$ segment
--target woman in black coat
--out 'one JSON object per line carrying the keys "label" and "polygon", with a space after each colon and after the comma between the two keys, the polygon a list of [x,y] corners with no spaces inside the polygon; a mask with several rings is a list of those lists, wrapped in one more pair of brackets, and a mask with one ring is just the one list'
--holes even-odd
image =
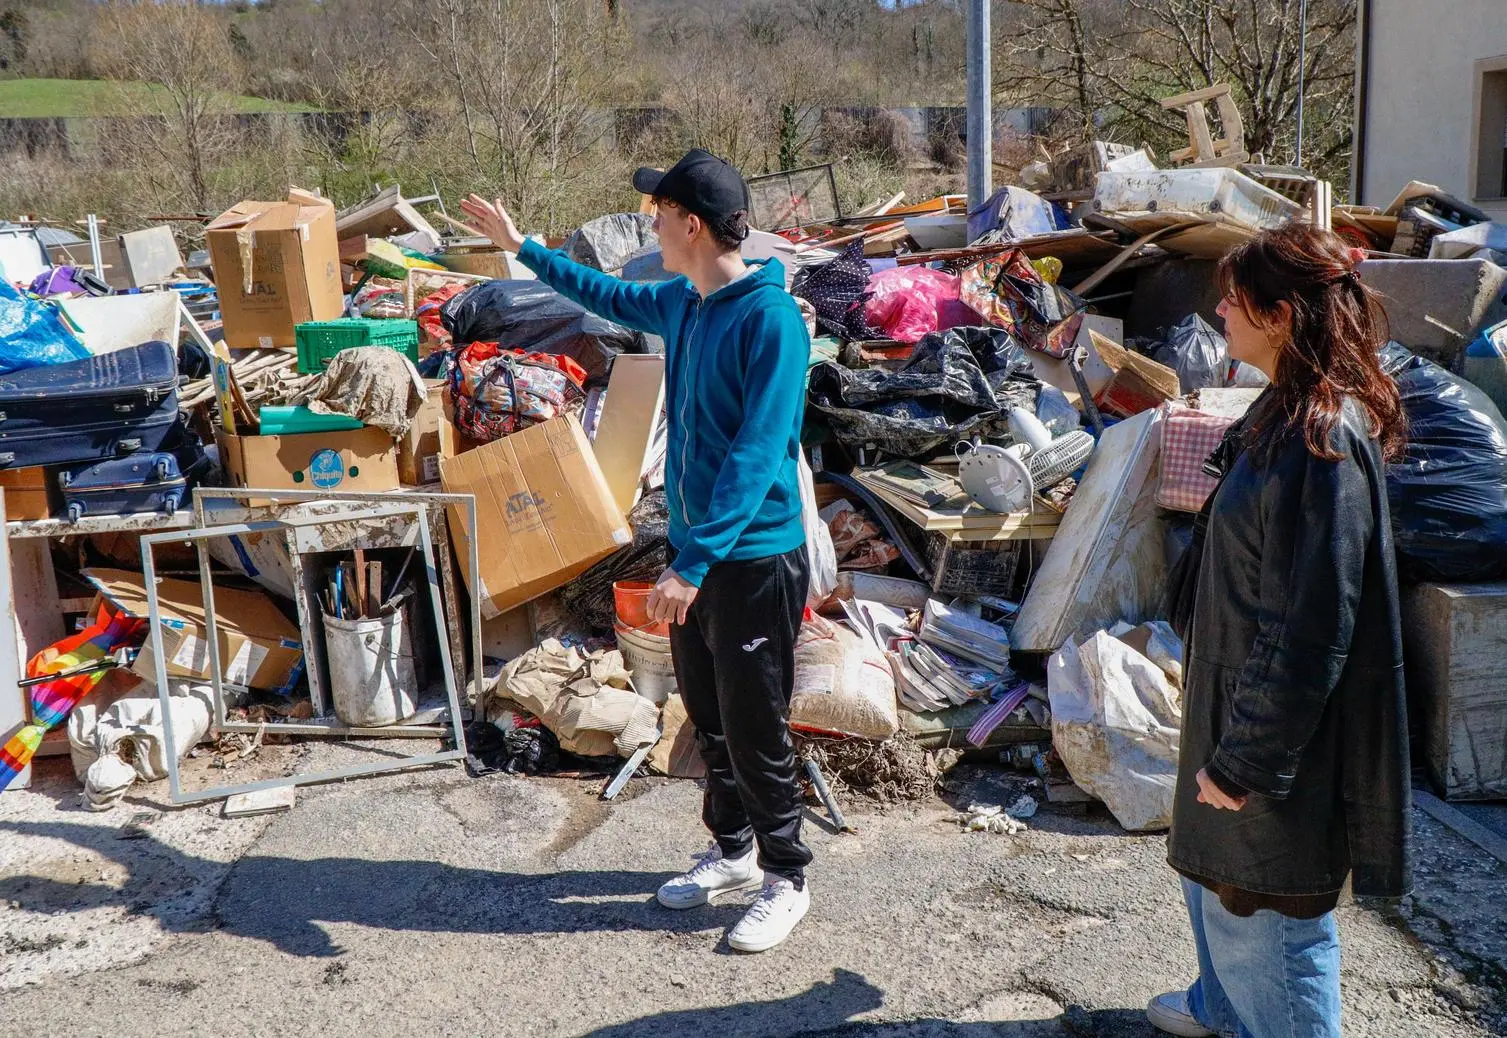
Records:
{"label": "woman in black coat", "polygon": [[1339,945],[1333,911],[1348,876],[1357,895],[1400,897],[1410,889],[1408,746],[1398,603],[1383,462],[1401,451],[1404,423],[1399,395],[1376,359],[1385,338],[1380,304],[1354,271],[1360,255],[1331,233],[1296,227],[1266,233],[1233,251],[1219,268],[1225,296],[1220,306],[1231,356],[1265,371],[1272,383],[1213,457],[1224,477],[1201,519],[1190,629],[1186,630],[1187,685],[1169,861],[1182,877],[1199,958],[1199,977],[1190,989],[1157,997],[1147,1010],[1152,1023],[1176,1036],[1237,1035],[1243,1038],[1340,1038]]}

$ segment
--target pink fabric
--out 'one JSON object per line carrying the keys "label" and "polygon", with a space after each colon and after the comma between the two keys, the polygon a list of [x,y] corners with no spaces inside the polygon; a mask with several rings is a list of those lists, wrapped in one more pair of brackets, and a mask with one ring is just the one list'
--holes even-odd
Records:
{"label": "pink fabric", "polygon": [[977,313],[960,300],[961,281],[958,277],[923,266],[909,266],[880,271],[871,277],[868,287],[869,297],[865,305],[865,317],[869,325],[897,341],[913,344],[929,333],[961,325],[974,325],[983,323]]}
{"label": "pink fabric", "polygon": [[1218,445],[1233,420],[1206,414],[1177,403],[1163,404],[1163,417],[1160,436],[1160,476],[1155,500],[1158,505],[1169,510],[1198,513],[1217,485],[1217,480],[1203,471],[1203,463]]}

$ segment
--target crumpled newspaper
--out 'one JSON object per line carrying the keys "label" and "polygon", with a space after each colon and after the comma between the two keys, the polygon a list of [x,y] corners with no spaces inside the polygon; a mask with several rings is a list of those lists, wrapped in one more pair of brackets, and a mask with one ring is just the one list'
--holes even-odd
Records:
{"label": "crumpled newspaper", "polygon": [[1006,810],[1002,805],[973,803],[964,811],[954,816],[952,820],[960,825],[965,832],[987,832],[1005,835],[1013,835],[1027,830],[1024,820],[1033,817],[1039,807],[1037,801],[1029,795],[1022,795]]}

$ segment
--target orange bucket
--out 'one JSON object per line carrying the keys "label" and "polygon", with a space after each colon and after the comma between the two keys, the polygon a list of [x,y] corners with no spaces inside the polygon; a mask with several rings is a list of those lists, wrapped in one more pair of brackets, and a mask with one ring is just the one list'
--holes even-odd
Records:
{"label": "orange bucket", "polygon": [[655,586],[653,583],[638,581],[620,581],[613,584],[614,605],[618,621],[622,626],[631,630],[662,637],[670,637],[669,624],[664,622],[651,622],[648,617],[647,608],[649,598]]}

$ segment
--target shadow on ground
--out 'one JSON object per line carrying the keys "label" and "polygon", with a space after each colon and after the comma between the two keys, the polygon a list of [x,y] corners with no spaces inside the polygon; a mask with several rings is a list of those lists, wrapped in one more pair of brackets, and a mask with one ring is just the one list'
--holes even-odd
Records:
{"label": "shadow on ground", "polygon": [[[652,894],[670,873],[598,870],[532,874],[459,867],[431,861],[324,858],[303,859],[251,854],[235,863],[219,897],[214,922],[180,922],[157,912],[153,878],[210,864],[151,838],[124,841],[115,830],[63,822],[0,822],[0,838],[28,836],[63,840],[117,862],[131,871],[121,886],[82,884],[26,874],[0,877],[0,900],[37,912],[71,912],[113,905],[139,915],[157,918],[165,931],[218,931],[263,941],[294,957],[334,957],[345,951],[332,941],[323,924],[350,923],[373,929],[432,933],[551,934],[636,931],[687,933],[732,927],[745,908],[741,903],[708,906],[692,913],[669,913],[657,905]],[[586,1038],[660,1038],[746,1031],[749,1021],[768,1022],[767,1034],[791,1038],[1054,1038],[1141,1038],[1152,1034],[1140,1013],[1127,1010],[1090,1012],[1074,1006],[1056,1019],[963,1024],[937,1019],[873,1023],[854,1022],[853,1017],[882,1008],[885,993],[860,974],[838,969],[832,979],[790,998],[661,1013],[591,1031]]]}
{"label": "shadow on ground", "polygon": [[883,991],[860,974],[838,968],[831,983],[819,983],[797,995],[783,999],[665,1012],[590,1031],[581,1038],[658,1038],[725,1033],[746,1028],[749,1020],[769,1021],[770,1032],[790,1038],[1051,1038],[1068,1035],[1077,1038],[1146,1038],[1155,1034],[1141,1012],[1126,1010],[1089,1011],[1075,1006],[1055,1018],[1004,1022],[959,1023],[933,1018],[868,1023],[852,1021],[852,1017],[875,1010],[883,1006]]}

